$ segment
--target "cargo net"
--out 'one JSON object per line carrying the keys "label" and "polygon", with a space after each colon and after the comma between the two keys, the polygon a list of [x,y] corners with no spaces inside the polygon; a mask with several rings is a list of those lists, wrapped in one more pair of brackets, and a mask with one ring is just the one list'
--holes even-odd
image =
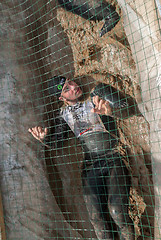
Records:
{"label": "cargo net", "polygon": [[119,239],[123,240],[146,239],[161,239],[161,178],[160,174],[161,166],[160,160],[161,150],[161,116],[160,91],[161,81],[160,76],[161,68],[160,13],[161,9],[159,1],[139,0],[130,1],[124,0],[112,1],[87,0],[57,1],[36,0],[20,1],[2,1],[0,18],[1,60],[0,82],[1,86],[0,100],[1,152],[0,174],[1,178],[1,238],[10,240],[49,239]]}

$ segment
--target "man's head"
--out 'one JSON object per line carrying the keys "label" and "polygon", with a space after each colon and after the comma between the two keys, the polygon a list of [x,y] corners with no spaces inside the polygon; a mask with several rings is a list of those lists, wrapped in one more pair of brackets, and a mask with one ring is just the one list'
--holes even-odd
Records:
{"label": "man's head", "polygon": [[55,76],[50,80],[48,84],[49,88],[49,93],[53,95],[53,94],[56,95],[59,99],[59,100],[63,101],[68,104],[71,105],[75,104],[79,99],[82,95],[82,91],[80,87],[73,81],[69,80],[71,79],[66,79],[65,77],[61,76]]}

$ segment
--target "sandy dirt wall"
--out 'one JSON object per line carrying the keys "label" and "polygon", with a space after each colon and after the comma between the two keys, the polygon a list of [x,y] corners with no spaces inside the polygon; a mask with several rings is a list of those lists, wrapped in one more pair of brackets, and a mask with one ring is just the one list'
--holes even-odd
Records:
{"label": "sandy dirt wall", "polygon": [[[157,8],[156,1],[140,1],[136,0],[131,2],[122,0],[118,0],[123,12],[124,26],[127,37],[129,42],[131,46],[132,53],[136,64],[137,74],[139,78],[140,87],[141,91],[141,101],[138,101],[138,105],[140,110],[146,119],[149,123],[150,143],[151,147],[152,159],[152,172],[154,188],[155,200],[155,223],[154,227],[155,231],[154,239],[161,239],[161,200],[160,196],[161,190],[161,183],[160,172],[161,164],[160,160],[161,148],[161,124],[160,126],[161,118],[161,114],[160,107],[161,109],[160,96],[161,92],[160,85],[160,80],[161,44],[161,37],[160,33],[161,25],[159,9]],[[157,1],[158,3],[161,1]]]}
{"label": "sandy dirt wall", "polygon": [[[112,31],[101,38],[99,36],[99,29],[101,29],[102,23],[93,23],[85,20],[80,17],[66,11],[61,8],[57,12],[57,17],[63,27],[69,38],[74,58],[75,76],[82,76],[87,75],[93,78],[95,83],[99,81],[110,84],[127,94],[133,97],[139,102],[141,98],[141,94],[139,81],[129,42],[124,31],[122,19]],[[139,115],[122,120],[117,120],[118,125],[120,132],[122,143],[127,145],[131,151],[127,153],[130,155],[129,162],[133,178],[133,188],[131,191],[131,201],[134,205],[132,214],[135,221],[138,233],[143,234],[145,238],[153,235],[153,223],[154,219],[147,216],[153,216],[154,208],[154,196],[152,182],[151,157],[149,135],[149,125],[142,115],[138,114]],[[87,85],[87,80],[81,78],[82,85]],[[118,12],[122,14],[118,6],[117,7]]]}

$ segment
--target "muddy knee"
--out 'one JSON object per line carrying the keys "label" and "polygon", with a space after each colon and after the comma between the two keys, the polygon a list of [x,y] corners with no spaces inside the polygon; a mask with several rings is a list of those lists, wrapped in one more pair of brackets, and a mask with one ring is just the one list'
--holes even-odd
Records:
{"label": "muddy knee", "polygon": [[121,240],[134,240],[135,238],[135,232],[134,225],[132,221],[129,216],[128,211],[125,206],[125,209],[124,210],[124,206],[118,205],[119,206],[114,205],[110,205],[109,208],[110,214],[116,224],[119,229],[119,233],[120,237]]}
{"label": "muddy knee", "polygon": [[121,210],[121,207],[120,207],[113,205],[109,205],[109,211],[111,216],[115,222],[119,222],[118,221],[122,220],[123,216],[122,217],[123,214]]}

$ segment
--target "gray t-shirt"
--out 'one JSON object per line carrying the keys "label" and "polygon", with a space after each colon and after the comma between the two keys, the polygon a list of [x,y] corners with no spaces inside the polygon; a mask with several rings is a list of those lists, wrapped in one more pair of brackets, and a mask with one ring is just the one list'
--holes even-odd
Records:
{"label": "gray t-shirt", "polygon": [[82,134],[86,134],[90,132],[97,132],[95,131],[103,132],[107,132],[103,123],[99,115],[95,113],[92,113],[91,110],[94,106],[92,102],[88,100],[88,101],[83,102],[79,102],[74,105],[65,107],[61,109],[61,115],[66,122],[74,133],[77,138],[79,138]]}

